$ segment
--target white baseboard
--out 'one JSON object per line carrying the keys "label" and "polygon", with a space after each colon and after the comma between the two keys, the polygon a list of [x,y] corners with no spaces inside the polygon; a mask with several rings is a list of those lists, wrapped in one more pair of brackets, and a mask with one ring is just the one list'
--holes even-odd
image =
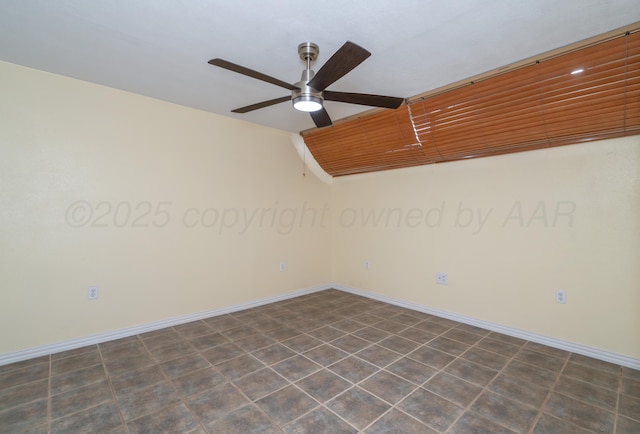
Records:
{"label": "white baseboard", "polygon": [[208,311],[184,315],[154,322],[89,336],[36,347],[9,353],[0,354],[0,366],[29,359],[96,344],[127,337],[160,329],[225,314],[252,308],[324,290],[331,289],[331,285],[318,285],[279,295]]}
{"label": "white baseboard", "polygon": [[85,337],[3,354],[0,354],[0,366],[33,358],[127,337],[189,322],[252,308],[332,288],[372,299],[449,319],[493,331],[601,360],[634,369],[640,369],[640,359],[635,358],[592,347],[513,328],[499,324],[473,318],[390,297],[384,296],[361,289],[335,283],[324,285],[318,285],[275,296],[208,311],[176,317]]}
{"label": "white baseboard", "polygon": [[567,351],[623,366],[635,369],[640,369],[640,359],[635,358],[588,346],[509,327],[503,325],[469,317],[394,298],[374,293],[361,289],[335,283],[329,287],[391,304],[430,314],[493,331]]}

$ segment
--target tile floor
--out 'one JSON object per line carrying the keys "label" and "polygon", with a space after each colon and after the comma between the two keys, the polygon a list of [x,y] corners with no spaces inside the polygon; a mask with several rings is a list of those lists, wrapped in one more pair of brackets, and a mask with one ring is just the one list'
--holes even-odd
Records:
{"label": "tile floor", "polygon": [[301,433],[592,433],[640,433],[640,371],[634,370],[336,290],[328,290],[243,311],[0,367],[0,432],[5,433]]}

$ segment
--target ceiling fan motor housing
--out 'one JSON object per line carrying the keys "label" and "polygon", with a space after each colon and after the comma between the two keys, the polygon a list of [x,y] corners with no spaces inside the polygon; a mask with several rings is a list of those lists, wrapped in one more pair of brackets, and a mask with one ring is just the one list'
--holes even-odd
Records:
{"label": "ceiling fan motor housing", "polygon": [[292,91],[292,100],[301,97],[312,97],[319,98],[323,101],[322,92],[315,89],[306,84],[312,79],[315,74],[313,70],[309,69],[305,69],[302,73],[301,80],[293,84],[298,88],[293,90]]}

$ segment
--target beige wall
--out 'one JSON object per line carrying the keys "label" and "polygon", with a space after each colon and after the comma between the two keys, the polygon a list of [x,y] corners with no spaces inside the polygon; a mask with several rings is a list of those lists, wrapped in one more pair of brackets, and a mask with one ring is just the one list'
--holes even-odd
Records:
{"label": "beige wall", "polygon": [[[329,187],[310,174],[303,178],[301,162],[287,133],[87,83],[0,62],[0,354],[266,298],[321,284],[330,279],[328,202],[330,198]],[[87,301],[87,287],[99,286],[99,300]],[[279,262],[286,262],[285,272],[279,272]]]}
{"label": "beige wall", "polygon": [[[287,133],[5,63],[0,65],[0,354],[253,301],[332,281],[387,296],[640,359],[640,136],[623,139],[337,179],[330,185],[318,181],[309,171],[303,178],[301,162]],[[449,272],[449,286],[434,285],[436,271]],[[100,299],[88,302],[86,294],[88,285],[99,286]],[[553,302],[556,288],[568,291],[567,305]],[[286,262],[286,272],[278,272],[279,262]]]}
{"label": "beige wall", "polygon": [[[338,179],[333,183],[332,213],[334,218],[332,256],[333,280],[342,284],[461,315],[638,358],[640,352],[640,136],[537,151]],[[435,285],[435,272],[448,272],[449,286]],[[567,291],[568,303],[564,305],[554,303],[557,288]],[[369,271],[363,264],[369,260]]]}

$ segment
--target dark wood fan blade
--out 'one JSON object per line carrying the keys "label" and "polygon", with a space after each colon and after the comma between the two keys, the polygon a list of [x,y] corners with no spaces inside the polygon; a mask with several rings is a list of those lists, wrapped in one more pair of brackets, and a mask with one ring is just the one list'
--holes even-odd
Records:
{"label": "dark wood fan blade", "polygon": [[326,110],[327,109],[321,108],[323,109],[313,112],[309,112],[315,124],[318,128],[324,127],[332,125],[332,122],[329,115]]}
{"label": "dark wood fan blade", "polygon": [[232,110],[232,112],[237,113],[245,113],[273,105],[290,100],[292,96],[285,96],[287,97],[282,97],[266,101],[261,102]]}
{"label": "dark wood fan blade", "polygon": [[216,66],[238,73],[263,81],[285,88],[291,90],[297,89],[297,87],[290,84],[267,75],[250,69],[227,61],[219,58],[215,58],[207,62],[210,64]]}
{"label": "dark wood fan blade", "polygon": [[370,52],[354,43],[348,41],[332,55],[316,74],[313,79],[308,82],[309,86],[317,90],[322,91],[356,67],[370,56]]}
{"label": "dark wood fan blade", "polygon": [[399,107],[404,102],[403,98],[378,95],[355,93],[324,91],[323,96],[325,100],[364,105],[378,107],[390,108],[394,109]]}

